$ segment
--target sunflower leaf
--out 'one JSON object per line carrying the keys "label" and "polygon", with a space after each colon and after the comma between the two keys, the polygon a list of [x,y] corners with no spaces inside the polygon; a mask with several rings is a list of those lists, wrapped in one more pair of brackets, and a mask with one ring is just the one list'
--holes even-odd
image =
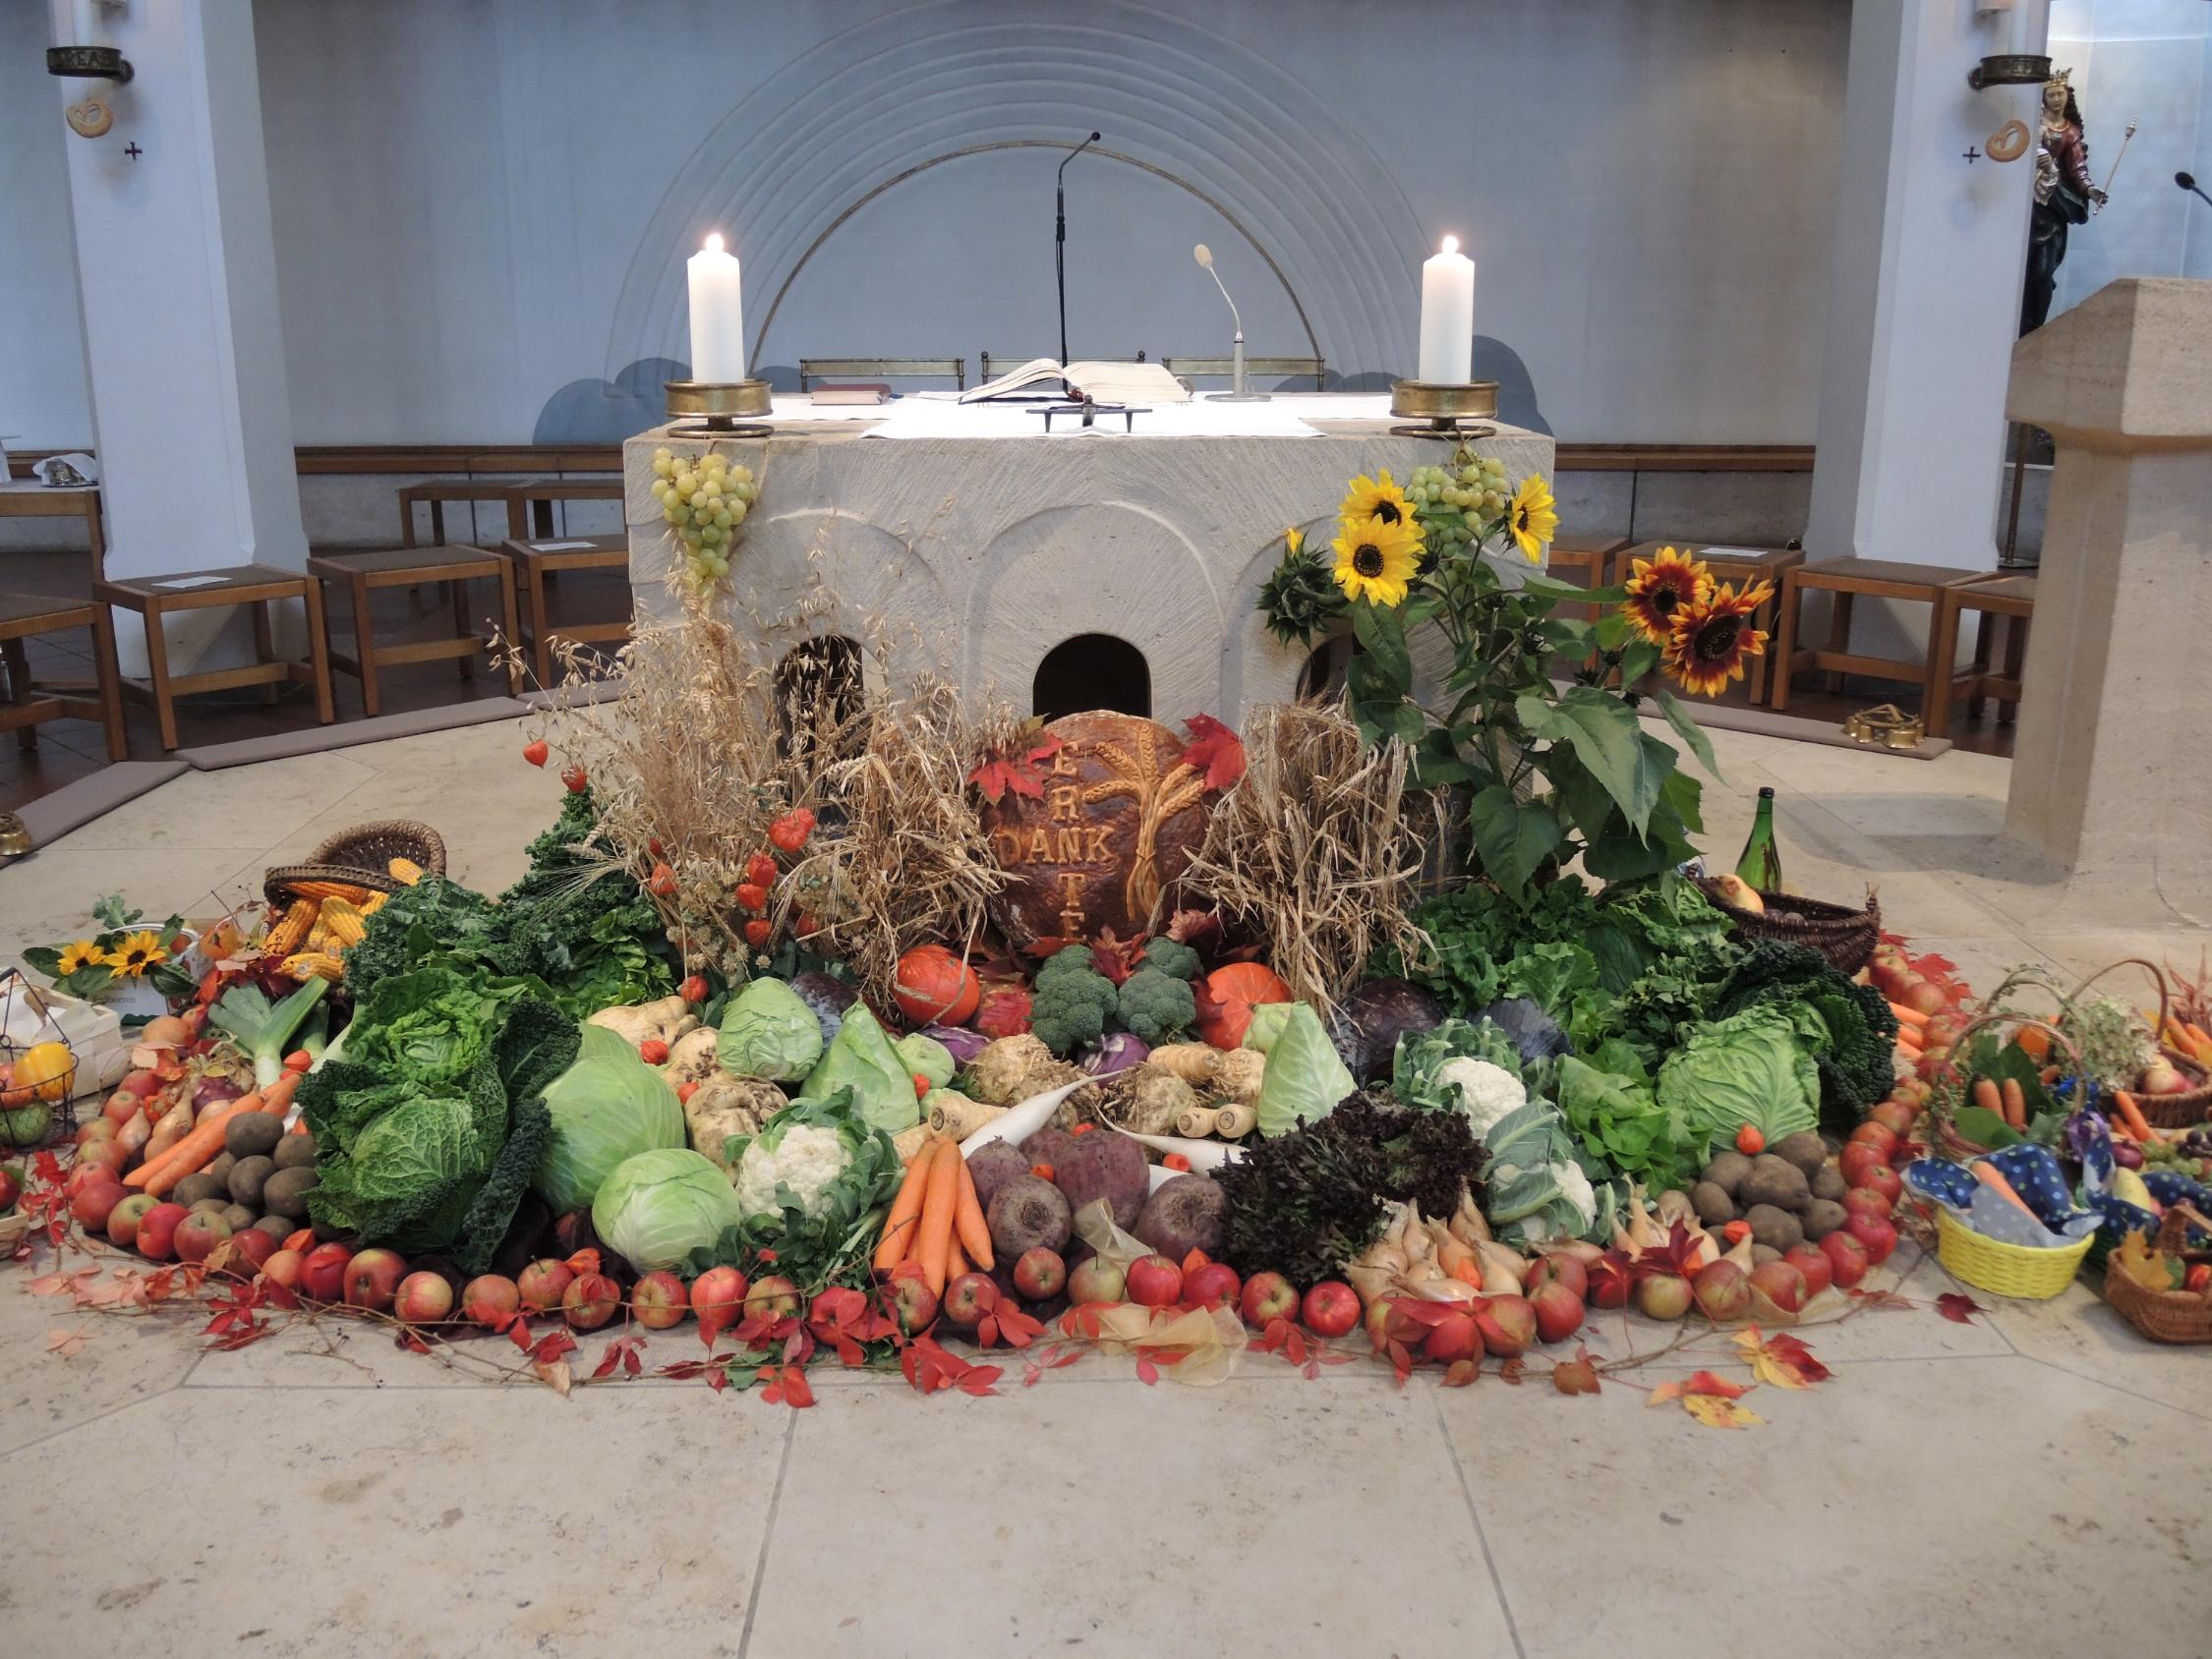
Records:
{"label": "sunflower leaf", "polygon": [[1535,737],[1567,744],[1587,770],[1604,786],[1637,835],[1644,834],[1667,769],[1654,763],[1653,746],[1670,764],[1673,752],[1661,743],[1647,747],[1638,717],[1620,698],[1595,687],[1574,685],[1549,704],[1541,693],[1526,693],[1517,701],[1517,715]]}
{"label": "sunflower leaf", "polygon": [[1669,723],[1696,756],[1707,772],[1718,780],[1722,780],[1712,745],[1702,728],[1698,726],[1681,703],[1669,692],[1662,688],[1657,692],[1657,701]]}
{"label": "sunflower leaf", "polygon": [[1375,670],[1403,695],[1412,688],[1412,664],[1402,622],[1394,610],[1368,602],[1357,602],[1351,606],[1357,640]]}
{"label": "sunflower leaf", "polygon": [[1505,785],[1494,784],[1476,794],[1469,811],[1469,827],[1484,871],[1508,896],[1517,898],[1530,877],[1557,847],[1562,837],[1562,829],[1549,806],[1540,801],[1522,802]]}

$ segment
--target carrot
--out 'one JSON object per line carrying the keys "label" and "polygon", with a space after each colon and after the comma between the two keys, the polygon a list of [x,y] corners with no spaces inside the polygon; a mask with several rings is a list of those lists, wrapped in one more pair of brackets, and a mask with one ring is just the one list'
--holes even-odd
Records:
{"label": "carrot", "polygon": [[2000,1089],[1995,1081],[1986,1077],[1976,1079],[1972,1085],[1971,1094],[1973,1106],[1998,1116],[2001,1120],[2005,1120],[2005,1114]]}
{"label": "carrot", "polygon": [[263,1113],[281,1117],[288,1112],[303,1076],[303,1072],[287,1071],[282,1077],[260,1092],[262,1102],[261,1109]]}
{"label": "carrot", "polygon": [[921,1210],[929,1173],[934,1163],[936,1143],[930,1142],[919,1149],[907,1164],[904,1178],[895,1197],[881,1240],[872,1259],[874,1270],[887,1274],[908,1255]]}
{"label": "carrot", "polygon": [[2204,1028],[2192,1022],[2184,1024],[2183,1029],[2187,1041],[2186,1049],[2200,1063],[2212,1065],[2212,1033],[2208,1033]]}
{"label": "carrot", "polygon": [[223,1126],[231,1116],[261,1108],[261,1096],[250,1094],[225,1103],[204,1115],[200,1121],[158,1158],[150,1159],[123,1178],[125,1183],[159,1195],[186,1175],[196,1173],[220,1152],[224,1138]]}
{"label": "carrot", "polygon": [[[1985,1160],[1973,1163],[1970,1168],[1973,1174],[1979,1181],[2031,1217],[2036,1215],[2002,1173],[1992,1165]],[[2040,1217],[2036,1218],[2040,1226]]]}
{"label": "carrot", "polygon": [[2014,1041],[2030,1060],[2040,1065],[2048,1056],[2050,1048],[2050,1035],[2039,1028],[2023,1027],[2015,1033]]}
{"label": "carrot", "polygon": [[966,1274],[971,1267],[961,1249],[957,1230],[950,1242],[946,1272],[949,1284]]}
{"label": "carrot", "polygon": [[2141,1142],[2148,1143],[2154,1139],[2151,1127],[2131,1094],[2125,1091],[2112,1090],[2112,1100],[2117,1111],[2131,1136]]}
{"label": "carrot", "polygon": [[1893,1041],[1896,1049],[1916,1058],[1924,1054],[1924,1042],[1917,1033],[1901,1027]]}
{"label": "carrot", "polygon": [[957,1144],[947,1141],[932,1155],[920,1217],[916,1255],[932,1292],[941,1295],[946,1287],[960,1172],[953,1166],[961,1161]]}
{"label": "carrot", "polygon": [[2016,1078],[2006,1078],[2001,1085],[2001,1097],[2003,1104],[2003,1115],[2008,1125],[2016,1130],[2023,1130],[2027,1127],[2026,1107],[2023,1087]]}
{"label": "carrot", "polygon": [[1924,1026],[1928,1021],[1930,1016],[1917,1010],[1892,1002],[1888,1004],[1893,1014],[1901,1025]]}
{"label": "carrot", "polygon": [[961,1251],[978,1271],[990,1272],[996,1263],[989,1231],[971,1174],[963,1158],[960,1160],[958,1190],[956,1194],[955,1224]]}

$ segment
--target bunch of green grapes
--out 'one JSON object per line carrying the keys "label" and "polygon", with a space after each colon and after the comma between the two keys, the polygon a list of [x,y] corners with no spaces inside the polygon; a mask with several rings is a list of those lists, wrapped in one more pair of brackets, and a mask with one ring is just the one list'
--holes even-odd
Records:
{"label": "bunch of green grapes", "polygon": [[728,574],[729,551],[737,532],[758,492],[752,471],[719,452],[677,456],[665,446],[655,451],[653,494],[662,504],[666,519],[684,550],[687,575],[695,586],[708,587]]}
{"label": "bunch of green grapes", "polygon": [[1472,523],[1452,527],[1450,534],[1455,543],[1466,543],[1474,539],[1472,524],[1493,521],[1502,514],[1510,497],[1503,461],[1493,457],[1469,456],[1456,459],[1451,467],[1424,466],[1413,471],[1406,489],[1418,512],[1433,509],[1455,509]]}

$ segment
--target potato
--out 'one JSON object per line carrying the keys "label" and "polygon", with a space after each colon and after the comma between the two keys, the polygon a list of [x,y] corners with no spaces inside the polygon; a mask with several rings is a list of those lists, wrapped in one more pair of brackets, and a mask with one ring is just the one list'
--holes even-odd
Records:
{"label": "potato", "polygon": [[232,1203],[221,1212],[223,1219],[231,1228],[234,1232],[252,1228],[260,1216],[258,1211],[244,1204]]}
{"label": "potato", "polygon": [[1750,1225],[1755,1244],[1763,1244],[1782,1253],[1804,1241],[1806,1234],[1796,1214],[1770,1204],[1760,1203],[1751,1206],[1743,1217]]}
{"label": "potato", "polygon": [[1004,1182],[995,1194],[986,1218],[996,1257],[1011,1263],[1035,1246],[1064,1251],[1072,1232],[1072,1212],[1068,1200],[1057,1186],[1037,1176],[1021,1173]]}
{"label": "potato", "polygon": [[204,1173],[213,1176],[226,1183],[230,1173],[237,1161],[234,1155],[226,1150],[212,1161]]}
{"label": "potato", "polygon": [[1728,1149],[1713,1156],[1702,1178],[1718,1186],[1732,1199],[1737,1197],[1740,1184],[1750,1171],[1751,1161],[1741,1154]]}
{"label": "potato", "polygon": [[274,1160],[264,1155],[241,1158],[230,1173],[228,1193],[231,1200],[244,1205],[258,1205],[262,1203],[264,1184],[275,1172]]}
{"label": "potato", "polygon": [[281,1117],[264,1112],[249,1112],[240,1114],[226,1121],[224,1143],[227,1153],[240,1160],[270,1154],[284,1132]]}
{"label": "potato", "polygon": [[1074,1213],[1095,1200],[1106,1199],[1116,1224],[1128,1230],[1136,1224],[1149,1194],[1149,1167],[1139,1144],[1121,1134],[1102,1130],[1075,1139],[1074,1147],[1055,1162],[1055,1179]]}
{"label": "potato", "polygon": [[1780,1260],[1783,1253],[1767,1245],[1755,1243],[1752,1252],[1754,1266],[1763,1265],[1768,1262]]}
{"label": "potato", "polygon": [[278,1170],[310,1167],[314,1164],[318,1149],[313,1134],[286,1134],[279,1142],[271,1155]]}
{"label": "potato", "polygon": [[1716,1182],[1709,1179],[1696,1182],[1690,1195],[1692,1204],[1701,1223],[1709,1229],[1721,1227],[1737,1218],[1736,1206],[1725,1189]]}
{"label": "potato", "polygon": [[319,1177],[312,1168],[279,1169],[267,1176],[262,1188],[261,1201],[268,1213],[296,1221],[304,1221],[308,1214],[306,1194],[318,1184]]}
{"label": "potato", "polygon": [[227,1183],[212,1173],[189,1174],[178,1181],[169,1196],[171,1201],[183,1204],[189,1209],[207,1199],[221,1198],[227,1204]]}
{"label": "potato", "polygon": [[1802,1130],[1784,1137],[1769,1149],[1771,1153],[1797,1168],[1809,1178],[1824,1167],[1828,1156],[1827,1148],[1816,1131]]}
{"label": "potato", "polygon": [[1765,1153],[1751,1160],[1750,1169],[1735,1193],[1736,1201],[1748,1211],[1762,1205],[1772,1206],[1790,1213],[1800,1209],[1811,1197],[1806,1173],[1794,1165],[1772,1153]]}
{"label": "potato", "polygon": [[1207,1174],[1180,1173],[1167,1180],[1146,1200],[1133,1231],[1137,1238],[1171,1261],[1180,1264],[1193,1248],[1212,1256],[1220,1250],[1226,1194]]}
{"label": "potato", "polygon": [[1812,1200],[1839,1204],[1847,1191],[1847,1184],[1837,1168],[1833,1165],[1825,1165],[1819,1172],[1810,1173],[1809,1188]]}
{"label": "potato", "polygon": [[228,1207],[228,1200],[218,1196],[201,1199],[189,1207],[190,1213],[196,1215],[204,1214],[219,1215]]}
{"label": "potato", "polygon": [[274,1215],[265,1215],[253,1225],[255,1229],[268,1234],[280,1243],[297,1230],[297,1223],[291,1219]]}
{"label": "potato", "polygon": [[1816,1197],[1806,1205],[1800,1217],[1805,1238],[1816,1243],[1842,1227],[1848,1219],[1848,1213],[1840,1203]]}

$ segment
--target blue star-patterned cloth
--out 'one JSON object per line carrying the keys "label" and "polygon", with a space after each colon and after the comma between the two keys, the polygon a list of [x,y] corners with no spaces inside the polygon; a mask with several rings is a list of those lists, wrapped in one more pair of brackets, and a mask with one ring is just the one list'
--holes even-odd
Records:
{"label": "blue star-patterned cloth", "polygon": [[2099,1224],[2100,1212],[2077,1208],[2058,1160],[2047,1148],[2021,1142],[1989,1155],[1987,1159],[2033,1213],[2032,1217],[1976,1178],[1966,1167],[1923,1158],[1906,1167],[1902,1180],[1915,1194],[1950,1208],[1972,1230],[1997,1241],[2038,1248],[2060,1248],[2073,1243]]}

